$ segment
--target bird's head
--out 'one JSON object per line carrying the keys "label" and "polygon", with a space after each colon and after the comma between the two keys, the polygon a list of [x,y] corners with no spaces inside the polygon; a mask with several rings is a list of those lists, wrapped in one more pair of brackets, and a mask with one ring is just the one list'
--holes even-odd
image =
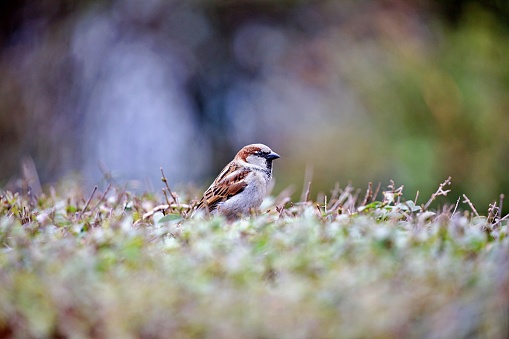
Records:
{"label": "bird's head", "polygon": [[264,169],[270,169],[272,165],[272,161],[281,157],[278,154],[274,152],[267,146],[263,144],[252,144],[244,147],[237,153],[236,158],[237,159],[246,163],[252,165],[260,167]]}

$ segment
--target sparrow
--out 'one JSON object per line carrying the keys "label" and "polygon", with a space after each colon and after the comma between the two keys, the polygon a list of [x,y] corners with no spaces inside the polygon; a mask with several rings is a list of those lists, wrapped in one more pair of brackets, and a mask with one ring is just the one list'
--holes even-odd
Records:
{"label": "sparrow", "polygon": [[244,147],[237,153],[235,157],[220,173],[211,185],[205,192],[197,205],[196,209],[203,209],[212,214],[219,213],[223,215],[230,221],[234,220],[240,216],[248,214],[250,210],[259,208],[267,192],[267,188],[272,178],[272,161],[281,157],[277,153],[273,152],[269,147],[263,144],[251,144]]}

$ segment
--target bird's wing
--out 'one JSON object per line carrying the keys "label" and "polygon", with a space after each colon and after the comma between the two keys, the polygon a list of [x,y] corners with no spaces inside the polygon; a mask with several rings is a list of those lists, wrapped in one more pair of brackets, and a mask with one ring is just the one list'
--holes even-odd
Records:
{"label": "bird's wing", "polygon": [[245,179],[250,172],[250,170],[241,166],[237,165],[232,162],[224,168],[214,182],[207,190],[198,204],[196,209],[205,208],[209,211],[212,211],[216,209],[219,204],[238,194],[244,190],[247,185]]}

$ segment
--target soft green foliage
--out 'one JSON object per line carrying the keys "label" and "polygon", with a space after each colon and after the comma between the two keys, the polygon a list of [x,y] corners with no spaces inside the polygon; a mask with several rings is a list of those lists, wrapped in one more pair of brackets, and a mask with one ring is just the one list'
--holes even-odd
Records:
{"label": "soft green foliage", "polygon": [[84,211],[87,199],[76,189],[54,191],[35,200],[8,192],[0,192],[0,337],[192,337],[234,338],[411,337],[504,337],[508,333],[507,312],[509,284],[507,223],[493,207],[487,217],[470,217],[468,213],[450,208],[438,213],[403,199],[401,190],[392,185],[382,201],[374,201],[370,193],[363,203],[357,203],[357,193],[349,187],[333,192],[327,205],[308,202],[273,206],[269,197],[264,213],[229,224],[222,218],[207,219],[198,214],[191,217],[177,208],[170,209],[165,217],[160,211],[143,216],[158,204],[158,198],[149,195],[137,196],[119,190],[93,197]]}
{"label": "soft green foliage", "polygon": [[[509,141],[509,135],[504,127],[508,125],[507,103],[509,79],[509,64],[506,57],[509,52],[509,41],[508,26],[500,24],[495,15],[477,6],[472,6],[464,14],[462,18],[454,28],[439,20],[429,22],[418,30],[415,25],[391,16],[381,30],[376,31],[377,38],[357,44],[348,57],[348,66],[346,70],[353,84],[358,90],[370,114],[370,120],[374,125],[378,150],[374,155],[380,154],[379,163],[368,162],[366,167],[371,168],[390,159],[392,164],[386,172],[389,177],[404,182],[409,191],[431,192],[434,187],[436,178],[451,175],[455,180],[455,194],[467,193],[475,202],[486,204],[496,195],[508,190],[509,185],[506,167]],[[356,171],[364,176],[367,170]],[[340,54],[340,58],[344,59],[346,54]],[[353,128],[356,133],[362,128]]]}

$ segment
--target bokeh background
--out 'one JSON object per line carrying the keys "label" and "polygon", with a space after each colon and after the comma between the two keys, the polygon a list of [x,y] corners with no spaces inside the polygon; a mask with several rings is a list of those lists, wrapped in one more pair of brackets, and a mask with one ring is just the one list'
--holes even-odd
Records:
{"label": "bokeh background", "polygon": [[444,179],[452,175],[452,203],[464,192],[482,209],[509,189],[509,2],[493,0],[369,0],[341,1],[195,0],[191,1],[139,0],[25,0],[0,3],[0,187],[17,187],[23,174],[36,172],[43,186],[77,174],[86,185],[98,185],[108,176],[146,190],[161,188],[159,167],[163,165],[171,185],[194,185],[205,188],[242,145],[255,142],[265,143],[283,156],[275,165],[276,193],[292,184],[299,196],[306,170],[313,175],[313,193],[330,191],[336,182],[365,189],[369,181],[386,186],[390,178],[403,185],[409,199],[420,189],[422,204]]}

